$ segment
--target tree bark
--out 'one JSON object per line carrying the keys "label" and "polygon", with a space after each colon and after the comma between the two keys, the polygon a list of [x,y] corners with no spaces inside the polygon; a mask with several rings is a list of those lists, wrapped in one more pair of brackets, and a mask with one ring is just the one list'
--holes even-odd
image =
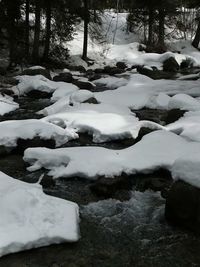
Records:
{"label": "tree bark", "polygon": [[160,46],[164,46],[165,30],[164,25],[165,27],[165,12],[162,8],[160,9],[159,10],[159,30],[158,43]]}
{"label": "tree bark", "polygon": [[40,0],[35,0],[35,22],[34,37],[33,50],[32,55],[32,59],[34,63],[38,63],[39,61],[39,55],[40,39],[40,27],[41,11]]}
{"label": "tree bark", "polygon": [[149,9],[149,13],[148,28],[148,45],[152,45],[153,43],[153,30],[154,16],[154,12],[152,8]]}
{"label": "tree bark", "polygon": [[47,0],[46,13],[46,31],[45,44],[43,58],[44,60],[48,60],[50,47],[51,31],[51,0],[49,0],[48,2]]}
{"label": "tree bark", "polygon": [[195,37],[192,43],[193,47],[198,48],[200,41],[200,20],[199,18],[198,26]]}
{"label": "tree bark", "polygon": [[87,56],[88,44],[88,34],[89,18],[88,2],[88,0],[84,0],[84,34],[83,49],[82,59],[85,60],[87,60]]}
{"label": "tree bark", "polygon": [[30,5],[30,0],[26,0],[26,10],[25,25],[25,43],[26,41],[25,46],[25,51],[27,59],[28,61],[29,57],[29,52],[30,48],[29,37],[30,28],[29,21]]}

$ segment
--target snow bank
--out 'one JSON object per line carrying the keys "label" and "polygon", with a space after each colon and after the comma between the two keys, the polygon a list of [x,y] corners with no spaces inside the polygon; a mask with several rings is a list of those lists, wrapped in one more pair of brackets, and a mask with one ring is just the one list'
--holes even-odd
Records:
{"label": "snow bank", "polygon": [[49,170],[49,174],[55,178],[62,177],[73,177],[77,176],[95,179],[99,176],[104,176],[111,177],[120,175],[123,172],[129,174],[134,174],[138,172],[147,173],[160,168],[166,168],[170,170],[175,161],[183,155],[193,153],[196,151],[200,150],[200,144],[195,142],[190,142],[175,134],[165,131],[157,131],[147,135],[138,143],[126,149],[120,150],[114,150],[97,147],[84,147],[66,148],[53,150],[45,148],[31,148],[26,150],[24,156],[24,160],[32,165],[27,169],[30,171],[34,171],[44,167]]}
{"label": "snow bank", "polygon": [[200,142],[200,111],[195,111],[197,112],[189,112],[185,113],[184,117],[181,118],[177,121],[173,123],[168,125],[166,128],[170,131],[172,131],[179,134],[184,137],[193,141],[195,141]]}
{"label": "snow bank", "polygon": [[183,155],[182,157],[176,160],[172,167],[172,175],[175,180],[181,180],[185,181],[185,182],[197,187],[200,188],[200,152],[196,150],[195,149],[194,153],[188,154]]}
{"label": "snow bank", "polygon": [[31,91],[35,90],[50,93],[52,93],[58,90],[58,93],[54,95],[54,98],[58,100],[59,96],[62,97],[65,91],[66,94],[75,90],[77,90],[77,87],[76,87],[71,84],[63,82],[55,82],[48,79],[41,75],[31,76],[25,75],[21,75],[23,76],[17,76],[16,78],[19,82],[17,86],[12,87],[13,92],[17,95],[23,95],[28,93]]}
{"label": "snow bank", "polygon": [[24,139],[32,139],[35,137],[39,137],[42,139],[51,139],[55,140],[56,144],[56,146],[59,146],[67,142],[72,139],[74,139],[78,137],[76,133],[71,129],[63,129],[60,127],[53,124],[47,122],[34,119],[30,119],[32,120],[15,120],[0,122],[0,145],[1,145],[9,147],[14,147],[17,145],[17,141],[19,138]]}
{"label": "snow bank", "polygon": [[0,173],[0,208],[1,212],[0,227],[0,256],[20,251],[63,242],[74,242],[79,240],[79,210],[77,204],[64,200],[49,196],[44,194],[40,185],[36,184],[29,184],[12,178],[1,172]]}
{"label": "snow bank", "polygon": [[94,111],[88,110],[78,112],[73,112],[57,113],[59,114],[49,116],[41,120],[52,123],[56,123],[62,121],[65,126],[71,129],[76,129],[77,132],[86,132],[93,135],[93,142],[98,143],[121,139],[129,138],[133,138],[133,139],[137,138],[139,131],[142,127],[146,127],[154,129],[162,129],[162,126],[152,122],[146,121],[139,121],[135,116],[131,115],[123,115],[111,113],[105,113]]}
{"label": "snow bank", "polygon": [[13,101],[13,98],[5,95],[6,96],[2,96],[0,93],[0,115],[3,116],[5,114],[15,110],[19,108],[19,104]]}
{"label": "snow bank", "polygon": [[171,109],[178,109],[176,108],[183,110],[187,110],[191,111],[200,110],[200,101],[188,95],[184,94],[178,94],[174,96],[169,100],[168,108]]}
{"label": "snow bank", "polygon": [[115,89],[119,87],[127,85],[128,81],[128,80],[124,78],[112,77],[104,77],[99,79],[98,79],[94,81],[94,84],[107,87],[113,89]]}
{"label": "snow bank", "polygon": [[65,83],[59,82],[59,88],[57,89],[56,90],[53,94],[51,98],[51,101],[55,102],[63,98],[64,97],[68,96],[72,93],[77,91],[78,90],[80,89],[76,86],[70,83]]}

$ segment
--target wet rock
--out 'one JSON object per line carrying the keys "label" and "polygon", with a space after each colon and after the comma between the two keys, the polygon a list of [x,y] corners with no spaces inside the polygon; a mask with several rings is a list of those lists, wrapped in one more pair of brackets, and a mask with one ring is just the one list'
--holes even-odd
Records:
{"label": "wet rock", "polygon": [[16,153],[22,154],[23,153],[25,149],[32,147],[40,147],[55,148],[56,146],[55,141],[52,139],[41,139],[40,137],[36,137],[32,139],[21,139],[21,138],[17,140],[17,146],[14,150],[15,154]]}
{"label": "wet rock", "polygon": [[124,62],[117,62],[116,65],[117,68],[120,69],[124,70],[128,67],[127,66]]}
{"label": "wet rock", "polygon": [[162,191],[162,192],[167,189],[168,189],[173,182],[173,180],[170,172],[164,169],[160,169],[153,172],[154,173],[144,174],[140,173],[133,176],[132,178],[134,182],[135,189],[142,192],[147,191],[145,190]]}
{"label": "wet rock", "polygon": [[53,94],[48,92],[36,90],[31,90],[33,91],[28,92],[26,95],[31,98],[37,99],[41,99],[50,98],[52,95]]}
{"label": "wet rock", "polygon": [[156,80],[163,79],[170,79],[174,78],[174,74],[160,70],[156,69],[152,69],[139,66],[138,68],[137,66],[137,72],[141,74],[151,78],[152,79]]}
{"label": "wet rock", "polygon": [[174,122],[180,119],[185,113],[186,112],[187,112],[186,110],[172,109],[173,110],[169,110],[167,114],[167,116],[165,120],[166,124],[169,124]]}
{"label": "wet rock", "polygon": [[56,183],[55,184],[55,180],[51,177],[47,175],[44,175],[44,176],[41,181],[40,184],[45,188],[49,188],[54,187]]}
{"label": "wet rock", "polygon": [[125,174],[122,174],[121,176],[113,178],[109,178],[103,177],[99,178],[95,183],[90,186],[91,191],[96,195],[99,197],[108,198],[113,198],[117,196],[118,193],[119,195],[121,191],[121,194],[123,189],[123,194],[125,199],[129,196],[129,192],[132,188],[132,183],[130,177]]}
{"label": "wet rock", "polygon": [[117,68],[117,67],[106,66],[103,71],[105,73],[112,76],[117,74],[121,74],[125,72],[125,70]]}
{"label": "wet rock", "polygon": [[14,92],[12,90],[4,88],[5,89],[0,89],[0,94],[4,95],[2,96],[6,95],[10,96],[14,96]]}
{"label": "wet rock", "polygon": [[80,88],[78,89],[84,89],[93,91],[95,87],[92,83],[83,81],[75,80],[77,81],[73,81],[73,85],[74,84],[78,87]]}
{"label": "wet rock", "polygon": [[153,109],[144,108],[140,110],[132,110],[132,112],[134,112],[139,119],[140,120],[146,120],[155,122],[161,125],[165,125],[167,123],[165,123],[168,113],[168,111],[167,110]]}
{"label": "wet rock", "polygon": [[46,69],[40,68],[36,69],[25,69],[22,73],[21,75],[30,75],[28,76],[42,75],[48,79],[52,80],[50,79],[52,79],[50,73],[50,71]]}
{"label": "wet rock", "polygon": [[101,78],[101,75],[96,73],[92,70],[87,70],[86,75],[89,81],[93,81]]}
{"label": "wet rock", "polygon": [[171,57],[169,58],[163,62],[163,70],[167,72],[178,72],[179,70],[179,65],[174,57]]}
{"label": "wet rock", "polygon": [[171,223],[175,225],[184,227],[194,231],[198,233],[200,233],[200,189],[186,183],[180,180],[174,183],[169,191],[166,199],[165,214],[166,219]]}
{"label": "wet rock", "polygon": [[84,103],[95,104],[99,104],[97,100],[95,99],[97,98],[92,97],[83,102]]}
{"label": "wet rock", "polygon": [[81,66],[68,66],[68,70],[69,69],[72,71],[78,71],[82,73],[85,73],[86,71],[86,70],[83,66],[79,65]]}
{"label": "wet rock", "polygon": [[53,77],[53,81],[60,82],[72,83],[73,79],[73,77],[71,73],[60,73],[60,74]]}
{"label": "wet rock", "polygon": [[101,68],[97,68],[96,70],[95,68],[95,73],[97,74],[101,74],[105,71]]}
{"label": "wet rock", "polygon": [[186,58],[186,59],[182,61],[180,65],[180,69],[185,69],[192,68],[194,64],[193,60],[189,59],[191,58]]}

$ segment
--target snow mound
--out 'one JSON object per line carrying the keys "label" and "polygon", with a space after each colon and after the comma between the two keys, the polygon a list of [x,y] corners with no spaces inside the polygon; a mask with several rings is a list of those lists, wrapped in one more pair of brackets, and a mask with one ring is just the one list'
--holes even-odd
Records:
{"label": "snow mound", "polygon": [[93,135],[93,142],[99,143],[114,140],[129,138],[137,138],[139,131],[142,127],[146,127],[154,129],[162,129],[162,126],[152,122],[146,121],[139,121],[135,116],[131,115],[123,115],[111,113],[102,113],[89,110],[78,112],[70,112],[60,113],[46,117],[41,121],[44,121],[57,124],[57,122],[63,121],[63,123],[66,127],[75,129],[79,132],[86,132]]}
{"label": "snow mound", "polygon": [[128,84],[128,80],[124,78],[112,77],[103,77],[105,78],[101,78],[94,81],[94,84],[107,87],[113,89],[115,89],[119,87],[124,86]]}
{"label": "snow mound", "polygon": [[32,139],[35,137],[39,137],[42,139],[51,139],[55,140],[56,144],[56,146],[59,146],[67,142],[72,139],[74,139],[78,137],[76,133],[71,129],[63,129],[60,127],[50,123],[44,121],[33,119],[29,119],[31,120],[15,120],[0,122],[0,145],[2,145],[8,147],[14,147],[17,145],[17,141],[19,138],[24,139]]}
{"label": "snow mound", "polygon": [[197,112],[189,112],[185,113],[185,115],[177,121],[173,123],[168,125],[166,128],[170,131],[172,131],[184,137],[193,141],[197,141],[200,142],[200,111],[195,111]]}
{"label": "snow mound", "polygon": [[200,101],[199,101],[192,97],[188,95],[184,94],[178,94],[174,96],[169,100],[169,104],[168,105],[169,109],[178,109],[176,108],[183,110],[187,110],[191,111],[200,110]]}
{"label": "snow mound", "polygon": [[6,96],[2,96],[0,93],[0,115],[2,116],[7,113],[11,112],[19,108],[19,104],[13,101],[13,98],[5,95]]}
{"label": "snow mound", "polygon": [[57,244],[63,242],[74,242],[79,240],[79,210],[77,204],[71,202],[46,195],[43,193],[42,188],[39,184],[29,184],[12,178],[1,172],[0,173],[0,208],[1,212],[0,227],[0,256],[16,252],[48,245],[53,244]]}
{"label": "snow mound", "polygon": [[196,187],[200,188],[200,152],[198,151],[194,151],[194,153],[188,154],[183,155],[182,157],[176,160],[172,167],[172,175],[175,180],[182,180]]}
{"label": "snow mound", "polygon": [[94,97],[94,93],[90,92],[92,91],[84,90],[80,90],[76,92],[75,92],[70,95],[70,103],[73,104],[77,103],[81,103],[89,99]]}
{"label": "snow mound", "polygon": [[93,179],[97,179],[98,176],[102,176],[111,177],[120,175],[123,172],[127,174],[134,174],[138,172],[148,173],[160,168],[165,168],[170,170],[175,161],[183,155],[193,153],[196,151],[200,150],[200,144],[197,142],[189,142],[183,138],[167,131],[157,131],[147,135],[138,143],[126,149],[120,150],[114,150],[97,147],[81,147],[57,149],[53,150],[45,148],[31,148],[26,150],[24,156],[24,160],[32,165],[27,169],[30,171],[34,171],[44,167],[49,170],[49,174],[55,178],[64,177],[73,177],[78,176]]}
{"label": "snow mound", "polygon": [[64,97],[68,96],[72,93],[77,91],[78,90],[80,89],[76,86],[70,83],[65,83],[59,82],[58,85],[59,83],[59,88],[54,92],[51,98],[51,101],[55,102],[63,98]]}

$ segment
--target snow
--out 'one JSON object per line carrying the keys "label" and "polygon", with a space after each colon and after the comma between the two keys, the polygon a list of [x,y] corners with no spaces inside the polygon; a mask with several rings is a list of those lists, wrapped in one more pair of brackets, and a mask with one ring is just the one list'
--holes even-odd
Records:
{"label": "snow", "polygon": [[105,113],[94,111],[88,110],[83,111],[79,112],[72,112],[58,113],[54,115],[49,116],[41,120],[56,124],[56,122],[60,123],[62,121],[62,125],[64,125],[68,128],[76,130],[78,132],[86,132],[93,135],[93,142],[98,143],[106,142],[114,140],[130,138],[137,138],[139,131],[142,127],[146,127],[154,129],[162,129],[162,126],[152,122],[148,121],[140,121],[133,115],[123,115],[111,113]]}
{"label": "snow", "polygon": [[94,84],[103,86],[113,89],[115,89],[119,87],[124,86],[128,84],[128,80],[124,78],[112,77],[104,77],[99,79],[98,79],[94,81]]}
{"label": "snow", "polygon": [[199,177],[200,169],[200,153],[196,148],[193,153],[184,155],[180,158],[176,160],[172,167],[172,175],[175,180],[181,180],[194,186],[200,188],[200,175]]}
{"label": "snow", "polygon": [[79,210],[77,204],[64,200],[49,196],[43,193],[42,188],[39,184],[30,184],[20,181],[8,176],[0,171],[0,208],[1,212],[0,227],[0,256],[33,248],[66,242],[74,242],[79,240]]}
{"label": "snow", "polygon": [[54,93],[58,89],[58,93],[54,95],[55,100],[56,99],[63,96],[64,93],[68,94],[68,93],[72,91],[77,90],[77,87],[71,84],[63,82],[55,82],[48,79],[41,75],[31,76],[25,75],[21,75],[23,76],[17,76],[16,78],[19,82],[17,86],[12,87],[12,89],[16,95],[23,95],[28,93],[31,91],[36,90],[49,93]]}
{"label": "snow", "polygon": [[199,101],[192,97],[188,95],[184,94],[178,94],[174,96],[169,100],[168,108],[169,106],[169,109],[178,109],[176,108],[183,110],[189,110],[191,111],[200,110],[200,101]]}
{"label": "snow", "polygon": [[31,70],[43,69],[44,71],[45,68],[41,66],[34,66],[27,68]]}
{"label": "snow", "polygon": [[189,112],[185,113],[185,115],[177,121],[173,123],[168,125],[166,128],[169,130],[181,135],[182,136],[190,140],[200,142],[200,111],[197,111],[193,112]]}
{"label": "snow", "polygon": [[[76,86],[70,83],[63,83],[58,85],[60,86],[58,89],[56,89],[56,90],[53,94],[51,98],[51,101],[55,102],[63,98],[64,97],[68,96],[72,93],[80,89]],[[63,85],[61,86],[59,85]]]}
{"label": "snow", "polygon": [[63,129],[60,127],[50,123],[34,119],[29,119],[31,120],[12,120],[8,121],[0,122],[0,145],[2,145],[8,147],[14,147],[17,145],[17,141],[19,138],[24,139],[32,139],[35,137],[39,137],[44,140],[48,139],[52,139],[56,141],[56,146],[59,146],[67,142],[72,139],[74,139],[78,137],[76,133],[75,133],[73,129]]}
{"label": "snow", "polygon": [[70,104],[81,103],[89,99],[94,97],[94,93],[90,92],[92,91],[84,90],[80,90],[76,92],[71,94],[70,97]]}
{"label": "snow", "polygon": [[100,176],[112,177],[121,175],[122,173],[133,174],[140,172],[144,173],[148,173],[160,168],[165,168],[170,170],[175,161],[183,155],[188,154],[192,154],[196,151],[200,150],[200,144],[197,142],[189,142],[183,138],[173,133],[166,131],[157,131],[147,135],[138,143],[126,149],[120,150],[115,150],[98,147],[84,147],[64,148],[52,150],[45,148],[30,148],[25,151],[24,156],[24,160],[32,165],[27,169],[30,171],[34,171],[44,167],[49,170],[49,174],[55,178],[64,177],[75,177],[77,176],[92,179],[96,179]]}
{"label": "snow", "polygon": [[18,103],[14,102],[12,97],[6,95],[2,96],[0,93],[0,115],[2,116],[7,113],[14,111],[19,108],[19,107]]}

